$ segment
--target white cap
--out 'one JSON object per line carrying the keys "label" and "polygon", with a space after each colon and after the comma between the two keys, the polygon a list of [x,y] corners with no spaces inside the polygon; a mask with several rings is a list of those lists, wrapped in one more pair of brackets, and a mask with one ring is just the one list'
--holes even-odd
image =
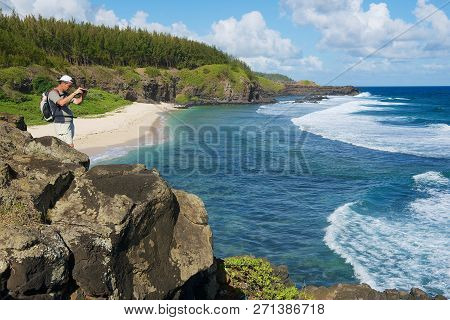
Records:
{"label": "white cap", "polygon": [[73,81],[72,77],[71,77],[67,75],[63,75],[59,80],[60,81],[73,83]]}

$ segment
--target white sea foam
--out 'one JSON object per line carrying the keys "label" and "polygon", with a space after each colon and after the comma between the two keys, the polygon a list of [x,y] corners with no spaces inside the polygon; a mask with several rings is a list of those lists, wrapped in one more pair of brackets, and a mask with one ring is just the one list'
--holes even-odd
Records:
{"label": "white sea foam", "polygon": [[424,173],[413,176],[416,190],[423,193],[423,197],[417,199],[410,204],[409,207],[413,214],[419,218],[423,218],[437,223],[446,224],[450,221],[450,180],[441,173],[433,171],[429,171]]}
{"label": "white sea foam", "polygon": [[124,156],[130,152],[132,150],[136,148],[134,147],[114,147],[106,151],[96,155],[90,156],[90,163],[91,167],[94,165],[98,164],[100,162],[105,161]]}
{"label": "white sea foam", "polygon": [[416,184],[421,185],[429,186],[440,185],[446,185],[450,183],[450,180],[447,178],[441,173],[433,171],[429,171],[424,173],[413,176],[413,180],[414,180]]}
{"label": "white sea foam", "polygon": [[373,96],[368,92],[363,92],[357,95],[355,95],[355,97],[362,98],[367,98]]}
{"label": "white sea foam", "polygon": [[450,131],[450,126],[446,124],[442,123],[438,124],[432,124],[427,127],[432,128],[443,131],[448,131],[446,132]]}
{"label": "white sea foam", "polygon": [[303,129],[328,139],[341,141],[355,145],[372,149],[391,152],[396,152],[429,157],[450,158],[450,137],[446,124],[421,127],[382,124],[383,120],[397,121],[397,117],[383,117],[361,113],[361,111],[372,111],[387,110],[392,107],[404,104],[403,102],[383,102],[371,99],[352,98],[336,106],[291,119],[293,123]]}
{"label": "white sea foam", "polygon": [[[326,229],[324,240],[327,246],[342,257],[353,266],[356,277],[362,282],[366,283],[379,290],[394,288],[408,290],[412,287],[419,287],[434,292],[438,290],[448,296],[450,292],[450,238],[449,230],[450,202],[449,187],[448,183],[445,190],[429,190],[423,196],[410,203],[409,208],[412,212],[411,217],[404,220],[395,220],[391,218],[372,216],[358,213],[355,209],[357,203],[348,203],[336,209],[328,218],[329,225]],[[443,175],[432,172],[428,172],[414,177],[414,181],[444,182]]]}

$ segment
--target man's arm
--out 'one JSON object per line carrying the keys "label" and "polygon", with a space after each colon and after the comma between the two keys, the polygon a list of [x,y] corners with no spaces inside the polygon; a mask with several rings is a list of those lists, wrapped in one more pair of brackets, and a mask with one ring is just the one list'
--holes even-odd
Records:
{"label": "man's arm", "polygon": [[56,103],[58,106],[62,107],[66,105],[74,99],[75,100],[81,99],[81,101],[77,103],[77,102],[74,101],[75,104],[78,104],[82,102],[82,97],[78,98],[76,98],[74,97],[78,94],[82,94],[83,92],[84,91],[80,88],[79,88],[76,90],[71,94],[64,98],[59,99]]}

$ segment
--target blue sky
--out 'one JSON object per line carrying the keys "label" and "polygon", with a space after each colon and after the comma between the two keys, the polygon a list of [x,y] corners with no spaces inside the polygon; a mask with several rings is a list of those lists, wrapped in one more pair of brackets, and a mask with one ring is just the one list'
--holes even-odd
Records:
{"label": "blue sky", "polygon": [[[256,71],[283,73],[295,79],[311,79],[321,84],[382,85],[450,85],[450,4],[440,9],[449,0],[386,0],[381,2],[357,0],[258,0],[198,1],[162,0],[140,1],[70,0],[2,0],[22,14],[38,14],[66,19],[73,18],[98,24],[139,27],[173,34],[212,44],[248,63]],[[385,44],[385,48],[371,55],[375,51]],[[425,18],[423,22],[415,26],[418,21]],[[364,59],[368,54],[372,57]]]}

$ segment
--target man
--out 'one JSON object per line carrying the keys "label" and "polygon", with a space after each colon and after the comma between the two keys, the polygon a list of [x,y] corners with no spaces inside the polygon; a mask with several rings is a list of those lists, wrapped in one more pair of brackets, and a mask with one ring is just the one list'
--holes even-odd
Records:
{"label": "man", "polygon": [[73,113],[69,106],[70,102],[78,105],[82,103],[86,92],[86,90],[80,87],[71,94],[66,93],[73,84],[73,79],[67,75],[63,75],[59,80],[59,85],[50,91],[47,98],[54,104],[54,126],[57,137],[74,148],[73,139],[75,131],[73,121]]}

